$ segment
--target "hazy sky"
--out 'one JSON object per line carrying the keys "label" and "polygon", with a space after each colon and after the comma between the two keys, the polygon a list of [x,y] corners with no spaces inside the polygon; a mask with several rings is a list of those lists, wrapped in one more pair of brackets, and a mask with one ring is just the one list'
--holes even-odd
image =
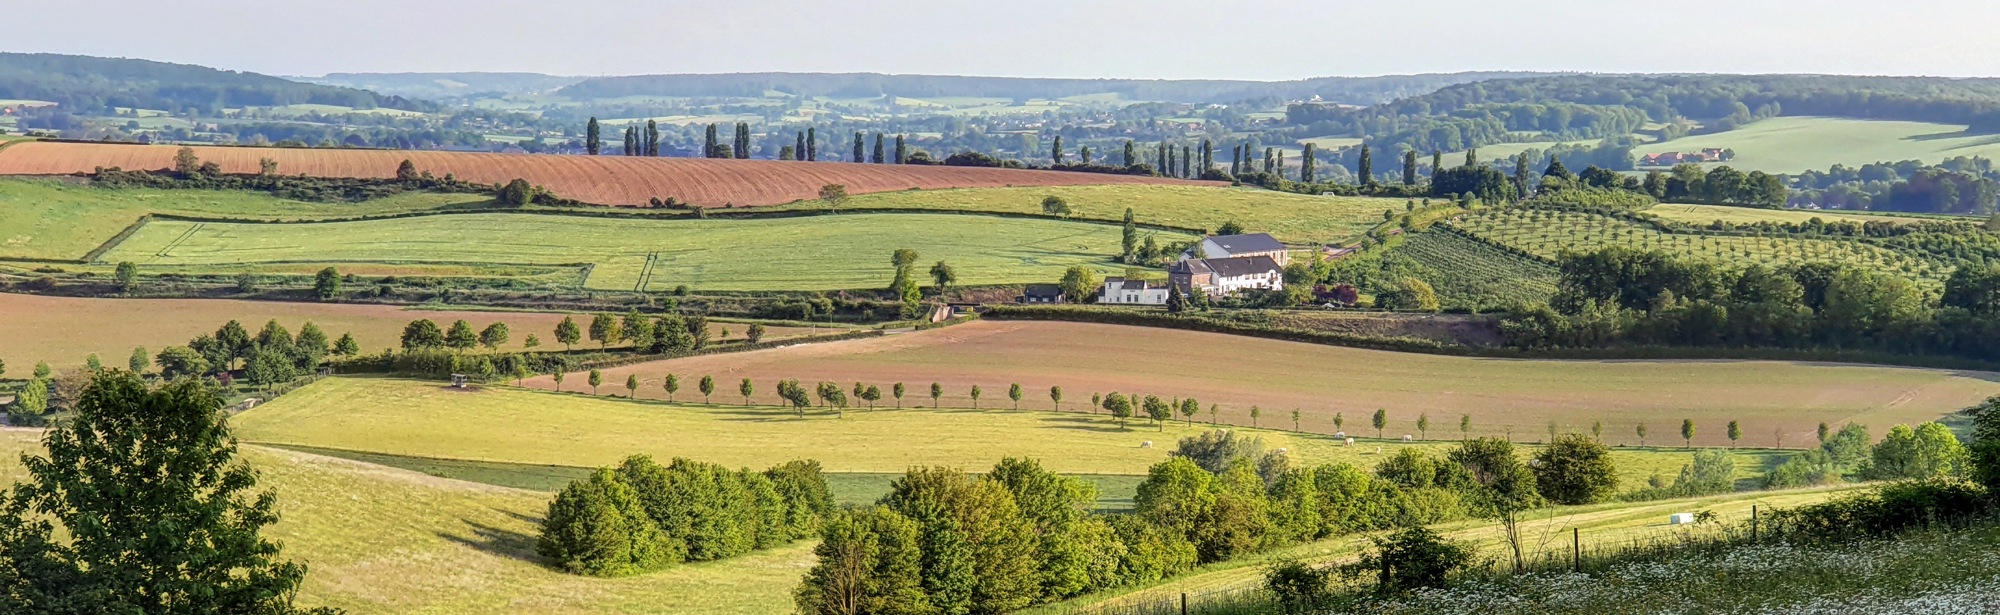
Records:
{"label": "hazy sky", "polygon": [[2000,77],[2000,3],[1993,0],[1535,0],[1238,0],[813,0],[180,0],[10,0],[2,14],[9,25],[0,50],[134,57],[276,74],[311,75],[333,72],[521,71],[577,75],[775,71],[867,72],[1075,77],[1291,79],[1319,76],[1499,70],[1626,72],[1804,72]]}

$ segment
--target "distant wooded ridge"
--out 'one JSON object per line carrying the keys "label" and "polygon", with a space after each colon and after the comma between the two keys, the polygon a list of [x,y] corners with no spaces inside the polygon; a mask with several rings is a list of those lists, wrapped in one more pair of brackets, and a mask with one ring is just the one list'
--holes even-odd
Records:
{"label": "distant wooded ridge", "polygon": [[1115,93],[1129,100],[1190,103],[1243,101],[1262,98],[1309,99],[1317,95],[1326,101],[1349,104],[1374,104],[1435,91],[1446,86],[1482,81],[1543,76],[1549,73],[1503,72],[1466,72],[1462,73],[1353,77],[1327,77],[1288,81],[1205,80],[1081,79],[878,74],[874,73],[759,73],[620,76],[591,78],[559,90],[565,96],[579,99],[651,96],[761,97],[772,91],[794,95],[845,98],[872,98],[886,95],[919,98],[932,97],[975,97],[1025,99],[1043,99]]}

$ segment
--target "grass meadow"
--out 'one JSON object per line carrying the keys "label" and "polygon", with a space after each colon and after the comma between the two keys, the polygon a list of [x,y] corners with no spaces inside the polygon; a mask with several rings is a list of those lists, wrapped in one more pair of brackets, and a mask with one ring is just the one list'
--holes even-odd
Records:
{"label": "grass meadow", "polygon": [[[870,214],[767,219],[641,220],[494,213],[361,221],[279,225],[153,221],[102,256],[105,262],[132,261],[142,266],[192,267],[266,263],[451,263],[519,265],[596,264],[586,286],[603,290],[670,290],[681,284],[702,290],[823,290],[884,287],[893,276],[889,253],[900,248],[916,249],[927,264],[941,259],[954,265],[963,285],[1056,281],[1070,265],[1091,265],[1109,273],[1120,250],[1120,228],[1106,224],[943,214]],[[1164,242],[1181,241],[1187,237],[1167,233]]]}
{"label": "grass meadow", "polygon": [[[1051,195],[1065,199],[1077,219],[1121,220],[1126,208],[1132,208],[1138,222],[1213,230],[1233,220],[1252,232],[1266,232],[1283,241],[1296,244],[1326,243],[1352,239],[1382,221],[1383,210],[1403,210],[1405,199],[1300,195],[1246,187],[1174,186],[1166,185],[1103,185],[1095,186],[1029,187],[904,191],[853,196],[845,207],[866,208],[913,208],[1026,213],[1042,213],[1042,201]],[[821,207],[814,202],[784,206],[792,209]]]}
{"label": "grass meadow", "polygon": [[[1740,420],[1746,446],[1798,446],[1811,440],[1818,423],[1860,422],[1883,434],[1890,425],[1934,420],[2000,392],[2000,375],[1978,372],[1773,361],[1701,360],[1626,360],[1572,361],[1469,358],[1367,350],[1188,331],[1080,323],[980,321],[942,329],[870,339],[644,363],[605,370],[605,382],[621,387],[629,374],[641,378],[641,398],[664,399],[661,383],[668,372],[680,375],[684,402],[701,375],[713,375],[719,383],[718,403],[741,403],[733,391],[746,376],[757,385],[756,403],[776,404],[775,383],[781,379],[876,384],[887,393],[894,382],[908,383],[907,405],[927,405],[930,382],[944,386],[943,406],[968,409],[970,386],[982,386],[981,408],[1008,408],[1007,390],[1013,382],[1024,386],[1023,409],[1052,410],[1048,387],[1063,386],[1066,411],[1081,411],[1093,393],[1119,392],[1195,398],[1217,406],[1220,423],[1290,429],[1290,410],[1300,409],[1303,432],[1375,435],[1369,419],[1377,408],[1387,411],[1386,435],[1422,435],[1415,423],[1428,413],[1431,439],[1456,439],[1460,415],[1471,415],[1471,435],[1503,435],[1512,427],[1516,441],[1544,440],[1551,420],[1563,431],[1585,431],[1602,420],[1606,443],[1638,446],[1637,425],[1648,425],[1647,445],[1679,444],[1678,427],[1685,417],[1697,421],[1696,445],[1725,446],[1727,422]],[[584,375],[571,374],[563,389],[578,391]],[[553,388],[551,378],[528,379],[529,387]]]}
{"label": "grass meadow", "polygon": [[1915,122],[1864,120],[1817,117],[1780,117],[1760,121],[1732,131],[1686,137],[1668,142],[1643,145],[1634,150],[1635,156],[1667,152],[1691,152],[1709,148],[1735,149],[1736,159],[1724,164],[1745,172],[1794,173],[1810,170],[1824,171],[1837,163],[1857,167],[1868,163],[1913,160],[1935,163],[1954,156],[2000,158],[2000,136],[1966,134],[1966,126]]}
{"label": "grass meadow", "polygon": [[1912,223],[1925,221],[1925,218],[1860,212],[1851,212],[1767,209],[1729,206],[1681,204],[1657,204],[1643,211],[1668,220],[1691,224],[1706,224],[1718,220],[1734,224],[1747,224],[1761,222],[1804,223],[1816,217],[1827,222],[1839,221]]}
{"label": "grass meadow", "polygon": [[98,189],[47,179],[0,179],[0,259],[80,259],[148,213],[269,221],[349,217],[478,207],[492,202],[487,197],[459,194],[411,193],[360,203],[318,203],[280,199],[260,192],[234,191],[129,189]]}

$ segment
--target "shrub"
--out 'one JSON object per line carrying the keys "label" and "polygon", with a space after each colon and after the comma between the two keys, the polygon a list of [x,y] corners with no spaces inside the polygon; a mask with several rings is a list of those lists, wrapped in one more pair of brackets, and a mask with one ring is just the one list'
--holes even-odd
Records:
{"label": "shrub", "polygon": [[1294,559],[1287,559],[1269,566],[1264,573],[1264,586],[1276,597],[1287,613],[1307,612],[1326,602],[1331,595],[1330,585],[1335,572],[1332,568],[1310,566]]}
{"label": "shrub", "polygon": [[663,568],[679,560],[680,555],[673,544],[648,517],[631,488],[608,469],[599,469],[588,478],[574,482],[562,491],[550,505],[537,551],[563,571],[594,576],[625,576]]}
{"label": "shrub", "polygon": [[1211,473],[1222,473],[1238,460],[1255,459],[1262,454],[1264,445],[1261,438],[1238,434],[1230,430],[1211,430],[1198,435],[1182,438],[1169,456],[1185,458]]}
{"label": "shrub", "polygon": [[1774,529],[1785,535],[1804,540],[1842,539],[1859,536],[1883,537],[1916,527],[1961,521],[1990,513],[1987,489],[1976,484],[1956,479],[1940,478],[1927,480],[1892,483],[1868,492],[1842,497],[1822,503],[1773,511],[1771,518]]}
{"label": "shrub", "polygon": [[1593,503],[1612,493],[1616,489],[1618,480],[1607,449],[1602,443],[1580,434],[1566,434],[1556,438],[1550,445],[1536,454],[1531,465],[1536,478],[1537,489],[1547,499],[1555,503],[1570,505]]}
{"label": "shrub", "polygon": [[1374,539],[1375,551],[1365,554],[1357,561],[1343,568],[1349,575],[1357,577],[1375,576],[1379,594],[1401,594],[1419,589],[1445,586],[1450,574],[1473,563],[1474,551],[1470,546],[1445,540],[1442,536],[1425,526],[1410,526],[1388,537]]}
{"label": "shrub", "polygon": [[1861,474],[1872,479],[1919,479],[1952,476],[1963,476],[1968,473],[1969,457],[1964,447],[1950,430],[1940,423],[1933,422],[1920,425],[1914,430],[1905,425],[1898,425],[1891,429],[1888,435],[1871,450],[1871,458]]}

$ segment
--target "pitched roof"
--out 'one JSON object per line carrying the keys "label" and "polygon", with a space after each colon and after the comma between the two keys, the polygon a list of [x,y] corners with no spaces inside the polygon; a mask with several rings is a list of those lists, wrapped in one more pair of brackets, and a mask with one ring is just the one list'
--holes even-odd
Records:
{"label": "pitched roof", "polygon": [[1037,297],[1055,297],[1063,295],[1062,286],[1053,284],[1029,284],[1024,287],[1024,296]]}
{"label": "pitched roof", "polygon": [[1268,234],[1259,233],[1255,234],[1233,235],[1211,237],[1207,240],[1213,242],[1229,254],[1239,254],[1249,252],[1262,252],[1285,251],[1286,247]]}
{"label": "pitched roof", "polygon": [[1201,274],[1212,273],[1206,262],[1202,259],[1189,259],[1174,263],[1169,269],[1170,273],[1179,274]]}
{"label": "pitched roof", "polygon": [[1119,277],[1112,277],[1105,280],[1105,288],[1126,291],[1137,291],[1153,289],[1163,289],[1168,286],[1163,282],[1147,280],[1132,280]]}
{"label": "pitched roof", "polygon": [[1260,256],[1219,259],[1206,259],[1204,264],[1218,276],[1223,277],[1238,277],[1248,275],[1268,273],[1282,269],[1273,258]]}

